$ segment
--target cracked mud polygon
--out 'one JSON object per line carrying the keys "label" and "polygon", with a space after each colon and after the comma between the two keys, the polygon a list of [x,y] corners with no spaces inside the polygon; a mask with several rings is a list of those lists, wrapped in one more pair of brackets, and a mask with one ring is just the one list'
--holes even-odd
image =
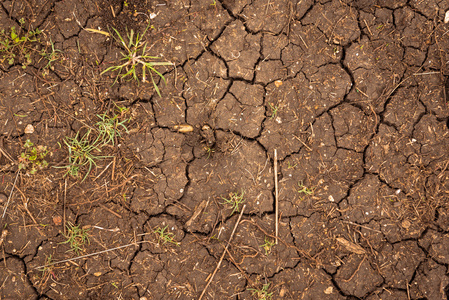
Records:
{"label": "cracked mud polygon", "polygon": [[[443,23],[449,4],[446,0],[376,0],[302,0],[173,0],[26,0],[0,3],[0,27],[8,34],[13,25],[17,32],[40,29],[39,39],[9,61],[2,57],[0,69],[0,186],[1,230],[5,233],[0,256],[0,299],[199,299],[222,255],[243,205],[247,205],[220,268],[206,290],[202,299],[449,299],[449,119],[449,23]],[[114,84],[116,72],[101,72],[119,63],[124,48],[112,36],[114,27],[124,38],[131,30],[142,33],[151,24],[143,39],[148,54],[173,65],[156,67],[166,81],[154,75],[161,97],[150,82],[119,80]],[[95,127],[101,114],[116,114],[127,128],[100,152],[91,170],[84,164],[77,177],[67,173],[69,153],[64,141]],[[18,171],[18,162],[27,138],[35,145],[47,146],[49,166],[32,174],[25,170]],[[77,253],[71,249],[64,223],[86,228],[88,239]],[[279,243],[274,245],[275,207],[274,149],[279,158]],[[245,199],[235,209],[227,202],[234,194]],[[42,54],[52,50],[58,49],[51,58]]]}

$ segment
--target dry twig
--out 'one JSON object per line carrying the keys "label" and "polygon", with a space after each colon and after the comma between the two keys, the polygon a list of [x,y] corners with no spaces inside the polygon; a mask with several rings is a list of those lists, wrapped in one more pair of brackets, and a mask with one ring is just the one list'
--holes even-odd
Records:
{"label": "dry twig", "polygon": [[242,209],[236,223],[235,224],[234,228],[228,241],[224,251],[214,271],[211,276],[210,276],[208,281],[199,298],[199,300],[201,300],[203,297],[208,287],[212,281],[219,268],[220,267],[225,255],[227,252],[231,241],[240,222],[241,218],[246,207],[246,205],[243,205]]}
{"label": "dry twig", "polygon": [[278,192],[278,174],[277,155],[277,151],[278,150],[274,149],[274,164],[275,184],[275,238],[276,244],[278,244],[278,240],[279,222],[279,211]]}
{"label": "dry twig", "polygon": [[147,242],[149,241],[138,241],[140,242],[136,242],[121,246],[109,249],[104,250],[97,252],[85,255],[84,255],[69,259],[58,261],[44,265],[36,267],[33,269],[38,269],[45,268],[58,264],[64,263],[66,262],[70,262],[84,258],[85,258],[116,250],[124,248],[135,245]]}
{"label": "dry twig", "polygon": [[17,173],[16,177],[11,190],[6,204],[4,210],[2,217],[2,219],[4,218],[10,201],[12,195],[15,187],[18,176],[20,172],[20,168]]}
{"label": "dry twig", "polygon": [[63,231],[65,235],[66,233],[66,204],[67,188],[67,177],[65,180],[64,194],[63,205]]}

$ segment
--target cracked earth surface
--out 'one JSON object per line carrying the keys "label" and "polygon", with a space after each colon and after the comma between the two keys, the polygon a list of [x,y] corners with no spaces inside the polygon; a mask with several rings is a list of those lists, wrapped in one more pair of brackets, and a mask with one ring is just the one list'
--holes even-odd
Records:
{"label": "cracked earth surface", "polygon": [[[447,97],[449,90],[449,25],[443,22],[449,3],[445,0],[304,0],[300,1],[280,0],[138,0],[26,0],[0,3],[0,28],[19,27],[21,17],[29,28],[40,28],[46,40],[51,40],[62,53],[44,75],[44,63],[37,59],[24,70],[21,65],[2,62],[0,74],[0,137],[1,207],[4,211],[17,174],[17,158],[26,139],[49,148],[49,167],[33,175],[20,173],[1,228],[7,230],[0,259],[0,299],[198,299],[218,262],[238,217],[224,201],[232,193],[244,193],[246,208],[228,253],[202,299],[263,299],[256,291],[266,286],[273,299],[449,299],[449,130]],[[98,162],[86,181],[63,175],[68,154],[61,141],[98,122],[98,115],[110,110],[114,103],[129,109],[130,120],[117,145],[104,150],[110,157]],[[159,82],[160,98],[150,83],[127,81],[115,83],[111,73],[99,74],[119,60],[121,48],[110,37],[84,29],[106,30],[113,27],[126,37],[126,28],[142,33],[150,17],[152,26],[146,36],[149,54],[171,62],[174,66],[159,68],[168,83]],[[78,257],[65,242],[61,218],[88,229],[89,238],[80,255],[105,251],[100,254],[39,269],[48,263]],[[261,247],[274,235],[274,148],[279,157],[279,245]],[[166,227],[173,237],[173,243],[162,243],[153,230]],[[193,127],[189,133],[176,130],[185,123]],[[24,133],[28,124],[34,125],[35,133]]]}

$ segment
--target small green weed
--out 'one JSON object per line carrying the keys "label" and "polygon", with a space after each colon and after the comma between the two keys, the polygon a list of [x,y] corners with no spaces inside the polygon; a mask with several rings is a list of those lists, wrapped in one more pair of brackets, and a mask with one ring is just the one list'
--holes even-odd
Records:
{"label": "small green weed", "polygon": [[115,141],[117,137],[121,137],[120,133],[119,128],[123,128],[128,134],[128,130],[125,124],[130,119],[126,119],[122,121],[119,120],[120,115],[115,114],[111,117],[106,113],[104,114],[100,114],[96,116],[101,120],[96,123],[99,133],[102,138],[102,146],[109,144],[115,145]]}
{"label": "small green weed", "polygon": [[25,68],[32,63],[31,55],[36,49],[36,44],[33,42],[40,42],[40,38],[39,35],[43,32],[38,29],[27,31],[22,27],[25,22],[22,18],[19,21],[21,26],[17,32],[15,26],[12,26],[9,30],[1,29],[0,32],[0,63],[2,63],[6,60],[9,65],[12,65],[18,62],[22,63],[22,68],[26,69]]}
{"label": "small green weed", "polygon": [[265,250],[265,255],[269,255],[267,254],[271,253],[271,249],[275,244],[275,242],[271,241],[272,240],[268,237],[266,235],[264,239],[264,244],[259,246]]}
{"label": "small green weed", "polygon": [[268,292],[269,286],[270,288],[270,283],[265,283],[267,284],[263,284],[263,286],[261,289],[257,289],[253,288],[247,289],[251,291],[253,296],[256,296],[258,300],[271,300],[273,295],[273,292]]}
{"label": "small green weed", "polygon": [[53,42],[50,37],[50,41],[48,42],[48,46],[50,46],[50,50],[48,52],[46,48],[41,49],[40,54],[42,57],[48,61],[46,65],[45,65],[43,69],[48,73],[48,69],[49,69],[53,70],[54,68],[52,65],[52,63],[60,59],[62,51],[58,49],[55,49],[55,46]]}
{"label": "small green weed", "polygon": [[232,211],[230,215],[231,217],[234,213],[235,212],[239,212],[239,205],[245,202],[244,198],[244,191],[242,190],[241,194],[236,193],[238,192],[231,193],[229,194],[229,198],[220,197],[226,202],[220,203],[223,204],[227,204],[231,206]]}
{"label": "small green weed", "polygon": [[270,119],[276,118],[279,108],[278,106],[274,106],[274,104],[270,103],[268,103],[272,111]]}
{"label": "small green weed", "polygon": [[81,136],[79,131],[74,138],[70,137],[66,137],[64,140],[64,144],[68,147],[69,157],[68,155],[69,165],[60,168],[67,168],[66,175],[70,175],[74,177],[78,177],[80,173],[81,168],[86,167],[87,171],[82,180],[83,182],[87,177],[93,167],[97,167],[95,162],[112,156],[98,155],[106,145],[114,145],[118,137],[121,137],[120,129],[124,129],[127,133],[129,131],[125,125],[131,119],[123,119],[123,116],[128,112],[128,108],[119,106],[114,103],[115,107],[112,117],[106,113],[96,115],[100,120],[95,124],[96,128],[89,128],[85,134]]}
{"label": "small green weed", "polygon": [[112,28],[117,36],[116,38],[112,33],[113,38],[125,49],[125,52],[121,52],[122,56],[121,60],[125,63],[116,66],[112,66],[103,71],[101,74],[118,71],[118,73],[115,79],[114,85],[119,78],[125,80],[129,77],[139,82],[139,77],[137,73],[140,66],[142,69],[142,82],[146,82],[147,71],[148,72],[156,92],[160,96],[162,96],[154,78],[153,73],[157,75],[166,83],[164,76],[160,72],[156,70],[155,66],[162,66],[173,65],[168,62],[158,62],[153,60],[159,59],[159,57],[147,55],[147,42],[142,42],[142,38],[150,27],[149,23],[142,34],[136,33],[131,29],[127,34],[128,43],[126,43],[124,39],[116,29]]}
{"label": "small green weed", "polygon": [[[313,195],[314,191],[313,189],[308,188],[305,186],[304,185],[302,181],[298,182],[298,184],[299,188],[298,193],[306,195]],[[303,200],[303,197],[300,197],[301,200]]]}
{"label": "small green weed", "polygon": [[[51,270],[52,266],[47,266],[43,267],[40,271],[42,271],[44,275],[44,276],[48,274]],[[52,256],[51,253],[48,257],[46,254],[46,263],[44,264],[48,265],[51,265],[52,261]]]}
{"label": "small green weed", "polygon": [[158,227],[153,231],[154,233],[158,235],[158,240],[163,242],[161,243],[164,244],[168,242],[169,243],[171,243],[177,246],[180,246],[178,242],[177,242],[173,239],[174,235],[173,233],[169,232],[168,233],[167,227],[168,229],[168,225],[167,224],[164,228]]}
{"label": "small green weed", "polygon": [[297,164],[296,162],[293,166],[290,162],[286,163],[288,164],[287,168],[290,169],[294,169],[297,165]]}
{"label": "small green weed", "polygon": [[221,241],[220,240],[216,235],[217,234],[215,234],[208,239],[213,240]]}
{"label": "small green weed", "polygon": [[19,163],[18,168],[22,170],[26,170],[30,174],[35,174],[39,170],[46,168],[48,164],[45,158],[48,153],[47,147],[39,145],[35,146],[28,138],[23,146],[24,150],[18,158]]}
{"label": "small green weed", "polygon": [[205,146],[204,149],[205,150],[207,154],[207,158],[205,159],[209,159],[215,151],[215,149],[208,146]]}
{"label": "small green weed", "polygon": [[69,164],[63,168],[68,168],[66,175],[68,174],[75,177],[79,177],[80,168],[87,166],[88,170],[82,180],[83,181],[85,180],[92,169],[93,166],[96,166],[96,161],[109,157],[107,156],[101,156],[94,154],[102,151],[100,148],[102,146],[103,136],[99,134],[92,142],[91,134],[92,130],[89,129],[81,138],[78,132],[74,138],[66,137],[64,140],[64,142],[68,148],[69,154]]}
{"label": "small green weed", "polygon": [[69,222],[68,222],[67,226],[66,224],[67,231],[64,235],[64,236],[67,240],[59,244],[70,244],[70,248],[72,248],[67,252],[73,251],[78,255],[84,250],[84,246],[87,242],[89,245],[89,236],[88,231],[89,229],[80,228],[80,224],[76,226]]}

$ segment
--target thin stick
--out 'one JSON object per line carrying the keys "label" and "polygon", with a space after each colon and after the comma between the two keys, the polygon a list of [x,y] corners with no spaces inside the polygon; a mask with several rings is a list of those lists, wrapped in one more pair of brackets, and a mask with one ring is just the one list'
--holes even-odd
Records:
{"label": "thin stick", "polygon": [[144,243],[149,241],[140,241],[138,242],[137,242],[121,246],[109,249],[104,250],[97,252],[73,258],[59,261],[40,266],[33,268],[36,269],[45,268],[51,266],[62,263],[69,262],[92,256],[98,255],[104,253],[120,249],[139,244]]}
{"label": "thin stick", "polygon": [[237,221],[235,224],[234,228],[228,241],[224,251],[214,271],[210,277],[205,287],[198,300],[201,300],[205,293],[208,287],[212,281],[220,266],[224,258],[224,257],[228,250],[228,248],[235,232],[239,224],[244,211],[246,207],[246,205],[243,205],[243,206]]}
{"label": "thin stick", "polygon": [[109,167],[114,161],[111,161],[99,175],[95,177],[97,178],[93,179],[93,181],[96,181]]}
{"label": "thin stick", "polygon": [[5,152],[0,146],[0,151],[7,159],[13,163],[14,163],[14,161],[7,152]]}
{"label": "thin stick", "polygon": [[382,233],[381,231],[365,226],[355,223],[348,221],[342,221],[345,223],[360,227],[368,230],[371,230],[378,233]]}
{"label": "thin stick", "polygon": [[116,17],[114,9],[111,4],[110,6],[112,13],[113,17],[115,18]]}
{"label": "thin stick", "polygon": [[0,237],[0,246],[1,246],[5,238],[8,233],[9,232],[5,229],[3,229],[3,231]]}
{"label": "thin stick", "polygon": [[441,74],[439,73],[441,72],[425,72],[421,73],[414,73],[413,75],[417,76],[424,75]]}
{"label": "thin stick", "polygon": [[278,190],[278,174],[277,155],[277,151],[278,150],[274,149],[274,163],[275,183],[275,241],[277,245],[278,243],[279,221],[279,209]]}
{"label": "thin stick", "polygon": [[63,203],[63,231],[65,235],[66,233],[66,200],[67,184],[67,179],[66,177],[65,182],[64,196]]}
{"label": "thin stick", "polygon": [[18,171],[14,182],[9,196],[5,207],[4,210],[2,217],[2,220],[5,216],[5,214],[7,210],[9,203],[15,187],[18,176],[20,172],[20,168]]}
{"label": "thin stick", "polygon": [[370,29],[368,24],[367,23],[365,18],[364,21],[364,22],[367,28],[367,29],[372,37],[372,35],[373,35]]}

